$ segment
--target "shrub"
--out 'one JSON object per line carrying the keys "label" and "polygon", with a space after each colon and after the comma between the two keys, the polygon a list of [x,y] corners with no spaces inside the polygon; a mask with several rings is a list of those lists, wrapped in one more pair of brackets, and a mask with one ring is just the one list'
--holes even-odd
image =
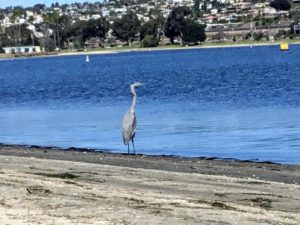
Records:
{"label": "shrub", "polygon": [[159,45],[159,41],[158,38],[157,38],[153,35],[146,35],[144,39],[143,40],[143,47],[155,47]]}
{"label": "shrub", "polygon": [[74,49],[79,49],[83,48],[83,44],[82,37],[81,36],[77,36],[72,39]]}

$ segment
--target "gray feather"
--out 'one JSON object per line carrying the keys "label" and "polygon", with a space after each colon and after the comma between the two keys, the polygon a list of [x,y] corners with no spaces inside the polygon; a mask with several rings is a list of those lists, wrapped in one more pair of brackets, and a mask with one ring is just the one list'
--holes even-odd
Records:
{"label": "gray feather", "polygon": [[122,125],[122,131],[123,141],[126,146],[129,142],[129,141],[133,139],[135,135],[137,122],[136,119],[135,113],[133,109],[131,107],[125,114],[123,118]]}

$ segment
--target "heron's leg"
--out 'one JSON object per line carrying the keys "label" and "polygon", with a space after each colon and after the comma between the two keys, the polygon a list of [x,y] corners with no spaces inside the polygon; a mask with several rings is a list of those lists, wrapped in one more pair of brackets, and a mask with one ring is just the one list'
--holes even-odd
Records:
{"label": "heron's leg", "polygon": [[128,144],[128,155],[130,151],[129,148],[129,142]]}
{"label": "heron's leg", "polygon": [[135,152],[134,139],[132,139],[132,140],[132,144],[134,152],[134,154],[137,152]]}

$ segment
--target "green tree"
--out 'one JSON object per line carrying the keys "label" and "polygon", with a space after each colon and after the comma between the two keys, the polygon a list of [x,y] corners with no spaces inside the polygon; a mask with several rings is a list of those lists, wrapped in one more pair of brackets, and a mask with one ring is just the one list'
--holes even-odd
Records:
{"label": "green tree", "polygon": [[14,44],[11,39],[10,40],[6,34],[0,34],[0,45],[1,47],[5,47],[12,46]]}
{"label": "green tree", "polygon": [[140,22],[138,18],[133,12],[129,12],[128,14],[123,15],[121,19],[115,19],[113,25],[112,24],[113,33],[116,37],[124,41],[126,41],[130,47],[134,38],[138,32],[140,28]]}
{"label": "green tree", "polygon": [[150,22],[147,22],[143,24],[140,28],[140,39],[142,40],[144,39],[146,35],[156,35],[156,29],[154,24]]}
{"label": "green tree", "polygon": [[152,35],[146,35],[143,40],[142,43],[143,47],[155,47],[159,45],[159,40],[156,36]]}
{"label": "green tree", "polygon": [[271,2],[270,5],[272,7],[276,9],[277,10],[290,10],[291,6],[291,5],[288,0],[275,0]]}
{"label": "green tree", "polygon": [[300,12],[295,10],[291,10],[289,13],[289,18],[298,23],[300,20]]}
{"label": "green tree", "polygon": [[288,34],[288,32],[284,30],[279,30],[275,35],[275,39],[280,40],[280,39],[284,39]]}
{"label": "green tree", "polygon": [[157,5],[155,5],[153,9],[152,7],[149,11],[148,14],[151,19],[157,18],[162,16],[160,7]]}
{"label": "green tree", "polygon": [[55,51],[56,46],[53,39],[46,38],[42,38],[41,41],[41,45],[45,50],[46,51],[51,52]]}
{"label": "green tree", "polygon": [[59,25],[60,41],[60,45],[62,48],[66,46],[69,47],[70,41],[70,36],[69,34],[71,30],[72,26],[72,19],[71,17],[67,15],[64,15],[59,18]]}
{"label": "green tree", "polygon": [[192,9],[195,17],[200,17],[201,16],[200,5],[201,0],[194,0],[194,4]]}
{"label": "green tree", "polygon": [[71,39],[75,48],[77,46],[83,47],[85,41],[89,39],[94,37],[98,38],[99,42],[101,43],[105,38],[109,29],[109,25],[106,19],[102,18],[101,19],[85,21],[78,21],[72,25],[67,25],[62,31],[62,40],[69,46]]}
{"label": "green tree", "polygon": [[57,1],[56,3],[52,3],[51,6],[51,8],[54,8],[59,7],[59,3]]}
{"label": "green tree", "polygon": [[[83,38],[83,31],[85,28],[86,21],[77,21],[75,23],[65,27],[62,31],[62,41],[69,47],[71,47],[70,44],[73,43],[73,47],[77,48],[81,48],[82,47],[84,43]],[[75,43],[76,41],[76,47],[74,43]]]}
{"label": "green tree", "polygon": [[[34,37],[29,29],[27,29],[27,25],[26,24],[22,24],[17,26],[17,33],[16,30],[16,26],[11,26],[6,28],[5,31],[5,36],[1,37],[3,38],[5,43],[9,43],[9,45],[13,45],[12,44],[16,45],[16,41],[19,45],[32,45],[33,41]],[[9,37],[10,41],[9,42],[5,39]],[[35,41],[37,42],[37,39],[34,40]]]}
{"label": "green tree", "polygon": [[59,25],[60,16],[58,12],[56,11],[52,12],[54,13],[49,13],[44,15],[44,21],[48,28],[52,29],[53,30],[53,34],[55,49],[56,47],[60,48],[60,40]]}
{"label": "green tree", "polygon": [[72,38],[73,48],[76,49],[82,49],[84,46],[84,42],[82,40],[82,36],[76,36]]}
{"label": "green tree", "polygon": [[34,17],[32,16],[31,15],[28,19],[28,23],[32,24],[34,20]]}
{"label": "green tree", "polygon": [[152,35],[158,38],[159,38],[160,34],[163,29],[163,28],[165,21],[164,17],[160,16],[158,16],[158,17],[147,22],[143,24],[140,28],[140,39],[143,40],[146,35]]}
{"label": "green tree", "polygon": [[19,18],[23,16],[25,13],[25,9],[24,8],[20,6],[17,6],[13,8],[12,13],[13,15],[11,16],[18,17],[19,17]]}
{"label": "green tree", "polygon": [[35,5],[34,5],[32,10],[34,11],[32,12],[35,12],[39,14],[44,10],[46,9],[46,6],[43,4],[37,4]]}
{"label": "green tree", "polygon": [[169,15],[167,19],[166,25],[165,28],[165,34],[170,40],[173,45],[174,43],[174,39],[178,37],[182,38],[182,25],[183,25],[185,20],[190,18],[192,14],[192,11],[187,7],[178,7],[174,9],[173,9]]}
{"label": "green tree", "polygon": [[197,44],[198,42],[202,42],[206,39],[205,30],[205,25],[202,25],[197,23],[193,20],[186,20],[185,23],[182,28],[182,39],[185,44]]}
{"label": "green tree", "polygon": [[170,40],[173,45],[174,41],[175,40],[173,39],[178,38],[184,42],[192,42],[196,43],[196,42],[205,40],[205,37],[204,26],[201,25],[196,23],[192,12],[190,8],[184,7],[178,7],[174,9],[173,9],[170,14],[167,20],[165,28],[165,34]]}
{"label": "green tree", "polygon": [[8,32],[8,36],[11,37],[15,45],[21,45],[21,26],[19,22],[20,18],[22,18],[24,11],[25,10],[21,7],[14,7],[11,14],[10,15],[10,21],[15,25],[8,27],[10,28],[5,29],[5,32]]}
{"label": "green tree", "polygon": [[207,4],[205,0],[202,6],[201,7],[201,11],[202,9],[205,13],[207,10]]}
{"label": "green tree", "polygon": [[33,36],[31,31],[28,28],[27,30],[27,26],[26,24],[22,24],[20,28],[21,32],[21,36],[20,39],[21,45],[32,45],[33,43],[34,36]]}
{"label": "green tree", "polygon": [[97,37],[101,43],[106,36],[106,35],[109,29],[109,25],[107,21],[106,20],[101,18],[102,19],[93,20],[89,20],[85,25],[84,23],[83,34],[83,39],[84,41],[92,37]]}
{"label": "green tree", "polygon": [[3,10],[1,8],[0,11],[0,20],[3,20],[5,17],[6,16]]}

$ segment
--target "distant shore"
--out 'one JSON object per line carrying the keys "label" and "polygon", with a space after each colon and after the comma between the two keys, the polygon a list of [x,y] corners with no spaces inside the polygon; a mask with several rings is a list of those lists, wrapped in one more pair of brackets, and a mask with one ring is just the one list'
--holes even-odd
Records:
{"label": "distant shore", "polygon": [[180,158],[176,157],[114,154],[71,149],[67,151],[56,149],[2,145],[0,149],[0,207],[1,223],[9,225],[20,224],[43,225],[62,224],[131,224],[136,225],[169,224],[178,225],[187,224],[196,225],[243,224],[247,225],[266,224],[284,224],[297,225],[300,220],[300,184],[300,166],[283,165],[279,164],[246,162],[231,160],[217,160],[201,158]]}
{"label": "distant shore", "polygon": [[[266,46],[270,46],[279,45],[281,42],[248,42],[246,43],[211,43],[213,44],[207,43],[202,45],[192,46],[184,46],[176,45],[164,46],[160,46],[152,48],[143,48],[139,47],[127,48],[105,48],[93,49],[86,51],[77,51],[57,52],[53,52],[42,54],[44,53],[33,55],[34,54],[28,55],[24,54],[22,55],[0,54],[0,59],[11,59],[23,57],[42,57],[65,56],[85,55],[102,54],[112,54],[126,52],[132,52],[136,51],[145,52],[153,51],[174,50],[181,50],[196,49],[219,48],[228,48],[247,47]],[[291,45],[295,45],[300,44],[300,40],[299,42],[294,42],[288,43]]]}
{"label": "distant shore", "polygon": [[[131,48],[121,49],[123,48],[118,49],[114,48],[112,49],[108,49],[94,50],[78,52],[72,52],[60,53],[57,55],[61,56],[74,55],[82,55],[103,54],[110,54],[126,52],[143,52],[156,51],[177,50],[201,49],[218,48],[230,48],[247,47],[268,46],[275,46],[280,44],[280,42],[264,42],[258,43],[260,42],[256,43],[238,43],[240,44],[232,43],[222,43],[208,44],[193,46],[181,46],[177,45],[167,46],[160,46],[152,48]],[[288,44],[295,45],[300,44],[300,42],[292,42]]]}

